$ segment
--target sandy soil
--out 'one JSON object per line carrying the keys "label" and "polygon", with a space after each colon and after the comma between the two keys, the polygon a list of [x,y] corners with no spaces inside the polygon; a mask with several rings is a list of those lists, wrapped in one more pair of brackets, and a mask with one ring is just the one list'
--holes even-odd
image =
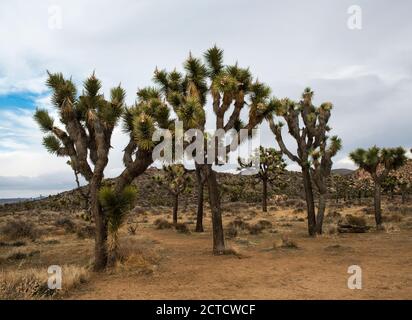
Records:
{"label": "sandy soil", "polygon": [[[151,227],[139,229],[139,238],[152,240],[156,247],[164,252],[164,257],[156,270],[150,276],[117,274],[113,275],[95,276],[91,283],[69,297],[73,299],[412,299],[412,232],[351,234],[319,237],[313,240],[306,235],[306,222],[294,222],[280,232],[297,241],[298,249],[273,249],[273,244],[280,241],[280,235],[268,233],[256,236],[247,235],[238,240],[229,240],[228,245],[237,249],[241,256],[214,256],[210,253],[211,233],[183,235],[171,230],[155,230]],[[346,271],[350,265],[359,265],[362,269],[362,290],[349,290],[347,284],[349,275]],[[266,219],[276,222],[274,213]]]}
{"label": "sandy soil", "polygon": [[[305,213],[296,213],[291,210],[275,211],[263,214],[257,208],[234,210],[224,218],[225,225],[239,215],[251,224],[263,218],[273,223],[272,228],[258,235],[251,235],[246,232],[233,239],[227,240],[227,245],[237,251],[236,255],[215,256],[211,254],[210,214],[205,218],[206,233],[181,234],[172,229],[156,230],[152,222],[159,217],[170,217],[169,212],[154,216],[150,213],[135,218],[138,223],[137,235],[127,235],[126,226],[122,229],[121,240],[133,243],[140,252],[150,252],[157,259],[140,259],[108,272],[97,274],[92,273],[89,282],[71,291],[63,298],[72,299],[412,299],[412,228],[395,228],[390,232],[370,232],[362,234],[332,234],[310,239],[307,235],[307,222],[303,218]],[[40,254],[19,263],[18,268],[41,267],[53,264],[69,264],[88,265],[92,257],[93,241],[89,239],[79,239],[73,234],[67,234],[61,230],[55,230],[46,239],[30,244],[30,251],[39,250]],[[362,290],[348,290],[347,282],[350,275],[347,271],[350,265],[359,265],[362,269]],[[298,249],[276,247],[284,234],[297,243]],[[0,268],[5,271],[15,269],[17,265],[2,261]],[[183,216],[182,221],[193,222],[194,217],[192,212]],[[9,253],[10,249],[3,247],[0,251],[0,257]],[[360,208],[345,209],[346,213],[358,212]],[[403,217],[402,223],[412,221],[412,217]],[[373,224],[373,217],[368,217],[368,223]],[[194,224],[189,224],[190,229],[194,229]],[[47,240],[56,239],[56,244]]]}

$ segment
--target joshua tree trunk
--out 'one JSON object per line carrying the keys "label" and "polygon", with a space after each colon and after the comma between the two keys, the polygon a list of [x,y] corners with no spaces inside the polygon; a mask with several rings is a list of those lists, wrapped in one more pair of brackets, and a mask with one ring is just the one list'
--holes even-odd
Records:
{"label": "joshua tree trunk", "polygon": [[225,250],[224,236],[220,203],[219,191],[217,179],[216,174],[211,165],[205,165],[205,168],[207,180],[209,195],[209,200],[212,216],[213,240],[213,250],[214,254],[223,254]]}
{"label": "joshua tree trunk", "polygon": [[379,182],[377,181],[375,181],[375,187],[374,200],[375,218],[376,224],[378,228],[380,227],[382,223],[381,206],[381,187]]}
{"label": "joshua tree trunk", "polygon": [[267,179],[265,178],[262,180],[263,184],[263,189],[262,206],[263,212],[267,212]]}
{"label": "joshua tree trunk", "polygon": [[197,187],[197,216],[196,227],[195,232],[204,232],[203,223],[203,214],[204,214],[203,210],[204,194],[203,190],[204,184],[201,174],[201,169],[197,164],[196,166]]}
{"label": "joshua tree trunk", "polygon": [[406,202],[407,196],[405,188],[401,188],[401,194],[402,200],[402,204],[405,204]]}
{"label": "joshua tree trunk", "polygon": [[326,198],[325,194],[321,193],[319,195],[318,214],[317,212],[316,223],[316,231],[318,234],[322,234],[322,231],[324,216],[326,205]]}
{"label": "joshua tree trunk", "polygon": [[173,216],[173,223],[176,227],[178,220],[177,214],[178,212],[178,208],[179,196],[176,192],[176,194],[174,194],[174,199]]}
{"label": "joshua tree trunk", "polygon": [[310,172],[310,168],[306,166],[302,166],[302,172],[304,187],[305,194],[307,207],[308,227],[308,231],[310,236],[314,236],[316,233],[316,222],[315,209],[313,191],[311,181]]}
{"label": "joshua tree trunk", "polygon": [[95,224],[95,254],[94,271],[102,271],[106,267],[107,263],[108,254],[107,245],[107,223],[102,211],[98,198],[98,192],[100,188],[101,180],[97,178],[93,177],[89,187],[90,189],[90,207],[91,213],[94,218]]}

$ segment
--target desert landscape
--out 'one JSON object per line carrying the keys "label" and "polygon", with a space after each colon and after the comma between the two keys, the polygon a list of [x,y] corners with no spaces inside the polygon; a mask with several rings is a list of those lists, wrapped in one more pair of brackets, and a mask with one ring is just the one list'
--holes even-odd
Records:
{"label": "desert landscape", "polygon": [[[172,207],[167,206],[167,193],[164,189],[162,196],[166,202],[156,206],[157,193],[140,195],[139,199],[146,199],[146,207],[136,207],[129,213],[120,233],[120,259],[108,272],[95,274],[92,270],[94,241],[93,224],[84,220],[82,209],[67,210],[71,203],[79,201],[78,190],[29,204],[34,208],[24,208],[25,204],[15,204],[2,209],[0,221],[2,232],[0,242],[0,265],[2,272],[1,299],[272,299],[410,299],[412,294],[412,276],[409,271],[412,264],[412,206],[410,202],[402,204],[401,196],[385,199],[383,210],[384,229],[376,231],[371,198],[362,199],[360,206],[356,198],[331,202],[325,217],[324,233],[314,238],[308,236],[304,200],[275,195],[268,201],[268,212],[262,212],[261,204],[241,201],[223,203],[223,221],[229,253],[218,256],[211,254],[211,212],[206,206],[204,222],[205,233],[195,232],[196,206],[190,193],[184,195],[182,208],[178,217],[179,227],[172,227]],[[47,268],[51,265],[62,265],[64,290],[56,291],[46,290]],[[362,266],[362,290],[350,290],[347,286],[349,265]],[[349,218],[349,223],[370,226],[364,233],[341,233],[338,226]],[[144,185],[152,183],[150,177],[161,170],[154,170],[135,183]],[[227,176],[222,180],[228,185],[240,176]],[[244,197],[251,197],[254,191],[250,188],[244,192]],[[226,199],[234,195],[228,193]],[[14,227],[14,231],[4,232]]]}
{"label": "desert landscape", "polygon": [[[216,316],[236,314],[253,318],[273,310],[287,300],[351,300],[332,311],[349,310],[353,300],[412,300],[412,147],[411,140],[412,44],[411,2],[406,0],[393,4],[387,0],[333,1],[239,1],[141,0],[39,1],[7,0],[0,3],[0,28],[4,45],[0,50],[0,304],[16,309],[13,304],[50,305],[59,309],[62,304],[95,304],[91,300],[135,300],[134,311],[141,317],[146,310],[150,316]],[[332,315],[313,303],[314,314]],[[380,313],[384,305],[367,309]]]}

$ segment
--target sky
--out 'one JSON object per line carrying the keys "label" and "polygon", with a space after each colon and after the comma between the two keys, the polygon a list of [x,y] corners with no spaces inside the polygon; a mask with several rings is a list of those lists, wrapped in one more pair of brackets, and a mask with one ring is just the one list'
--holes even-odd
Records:
{"label": "sky", "polygon": [[[343,0],[337,1],[317,0],[265,1],[223,0],[193,1],[187,0],[47,1],[1,0],[0,5],[0,166],[0,198],[21,197],[33,197],[51,194],[75,187],[73,173],[64,159],[48,154],[41,145],[42,134],[32,119],[34,108],[42,107],[54,112],[50,103],[50,93],[45,85],[46,71],[62,72],[81,86],[83,80],[94,71],[102,81],[105,94],[120,82],[127,92],[127,104],[133,104],[137,89],[150,85],[154,68],[180,69],[189,52],[197,56],[215,44],[224,49],[226,64],[238,62],[240,66],[249,67],[255,77],[269,85],[274,96],[298,100],[304,88],[310,86],[315,93],[314,104],[330,101],[334,106],[331,119],[332,132],[343,139],[343,148],[334,160],[334,168],[355,168],[347,155],[355,148],[376,145],[384,147],[402,146],[410,150],[412,131],[411,121],[412,115],[412,21],[410,17],[412,2],[408,0]],[[114,133],[109,165],[105,172],[106,177],[115,176],[123,169],[121,156],[128,139],[117,128]],[[261,141],[264,146],[276,146],[275,139],[265,123],[261,129]],[[361,20],[356,20],[358,28],[349,28],[348,21],[353,22],[353,12],[347,9],[356,4],[361,10]],[[213,116],[208,107],[208,123],[213,123]],[[288,147],[295,148],[291,140],[287,139]],[[296,165],[290,164],[289,169],[297,169]]]}

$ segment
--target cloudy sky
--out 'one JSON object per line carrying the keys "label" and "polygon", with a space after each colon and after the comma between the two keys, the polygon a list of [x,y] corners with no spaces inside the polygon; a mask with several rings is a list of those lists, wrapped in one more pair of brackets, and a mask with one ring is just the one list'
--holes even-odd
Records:
{"label": "cloudy sky", "polygon": [[[372,145],[411,147],[412,85],[412,21],[410,17],[412,1],[406,0],[274,1],[213,0],[203,1],[178,0],[56,1],[30,1],[2,0],[0,4],[0,163],[0,198],[46,195],[75,187],[72,173],[65,160],[48,154],[41,146],[42,135],[32,120],[33,109],[37,106],[50,108],[49,93],[44,84],[46,70],[63,72],[67,76],[71,76],[78,84],[94,70],[103,83],[105,92],[120,82],[128,92],[127,103],[133,103],[137,88],[149,85],[154,68],[179,68],[190,50],[196,56],[214,44],[224,48],[226,62],[250,67],[255,76],[270,85],[275,96],[298,99],[303,89],[309,85],[315,92],[315,104],[330,100],[335,106],[331,121],[332,130],[343,139],[344,147],[335,159],[335,168],[354,168],[346,155],[356,147],[368,147]],[[114,176],[122,169],[121,154],[126,141],[120,132],[116,131],[106,176]],[[348,29],[348,7],[358,5],[362,10],[362,29]],[[265,124],[261,135],[264,146],[274,145],[274,139]]]}

